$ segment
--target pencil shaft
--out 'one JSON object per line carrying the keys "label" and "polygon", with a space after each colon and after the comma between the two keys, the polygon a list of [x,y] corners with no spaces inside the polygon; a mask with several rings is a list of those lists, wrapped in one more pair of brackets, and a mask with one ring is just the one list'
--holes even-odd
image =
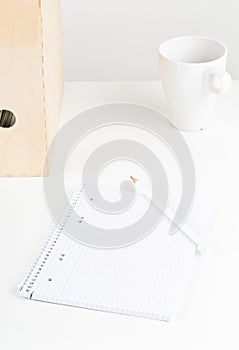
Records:
{"label": "pencil shaft", "polygon": [[[142,183],[136,182],[136,186],[137,190],[139,193],[143,193],[148,199],[152,201],[152,202],[163,214],[164,215],[173,222],[174,222],[174,212],[169,208],[164,206],[162,202],[160,200],[158,196],[157,198],[157,202],[151,198],[151,194],[148,188],[144,185]],[[180,230],[197,245],[199,251],[203,251],[206,249],[206,245],[202,238],[190,227],[185,223],[184,223],[180,226],[176,225],[178,228]]]}

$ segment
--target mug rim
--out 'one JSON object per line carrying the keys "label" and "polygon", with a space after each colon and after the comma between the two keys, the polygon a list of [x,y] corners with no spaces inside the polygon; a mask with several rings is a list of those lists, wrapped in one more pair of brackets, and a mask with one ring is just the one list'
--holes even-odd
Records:
{"label": "mug rim", "polygon": [[[161,56],[165,59],[173,63],[180,65],[193,65],[191,66],[200,65],[205,65],[212,62],[216,62],[222,58],[223,57],[227,55],[228,51],[228,50],[225,44],[219,40],[216,39],[211,37],[196,35],[186,35],[184,36],[174,37],[166,40],[162,43],[160,45],[158,51],[160,56]],[[181,40],[183,39],[198,39],[210,41],[215,43],[219,45],[223,48],[223,54],[218,57],[215,59],[210,60],[203,62],[184,62],[175,60],[162,53],[162,47],[170,42]]]}

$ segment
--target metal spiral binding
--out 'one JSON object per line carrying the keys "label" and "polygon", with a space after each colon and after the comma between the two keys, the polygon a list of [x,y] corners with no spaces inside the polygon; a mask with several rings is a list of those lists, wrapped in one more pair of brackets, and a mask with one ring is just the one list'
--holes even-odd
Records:
{"label": "metal spiral binding", "polygon": [[79,187],[73,191],[70,197],[70,203],[68,202],[63,209],[58,221],[54,226],[47,238],[43,246],[33,264],[31,268],[24,278],[22,283],[18,287],[19,291],[27,297],[32,298],[34,284],[40,274],[52,252],[65,226],[81,195],[84,188],[84,185]]}

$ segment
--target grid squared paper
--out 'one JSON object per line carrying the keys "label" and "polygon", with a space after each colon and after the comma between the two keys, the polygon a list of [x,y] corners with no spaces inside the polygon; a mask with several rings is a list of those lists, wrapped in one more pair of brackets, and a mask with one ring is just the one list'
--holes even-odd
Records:
{"label": "grid squared paper", "polygon": [[[143,214],[149,205],[149,201],[143,195],[137,195],[133,205],[125,212],[116,216],[99,213],[89,205],[83,194],[84,190],[81,188],[76,190],[71,199],[71,205],[66,208],[64,214],[54,228],[41,253],[19,287],[20,295],[28,298],[98,310],[167,321],[173,318],[177,304],[192,271],[196,249],[196,245],[180,231],[173,235],[169,234],[170,221],[165,217],[153,231],[141,240],[129,246],[116,249],[99,249],[86,246],[75,241],[67,236],[64,231],[71,219],[72,207],[81,216],[90,223],[102,227],[110,228],[126,226],[133,222]],[[209,218],[204,206],[195,206],[186,222],[199,233],[207,229]]]}

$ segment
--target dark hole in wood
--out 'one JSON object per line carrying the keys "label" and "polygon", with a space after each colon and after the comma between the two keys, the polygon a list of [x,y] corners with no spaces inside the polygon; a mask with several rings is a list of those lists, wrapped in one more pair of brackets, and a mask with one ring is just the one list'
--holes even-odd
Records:
{"label": "dark hole in wood", "polygon": [[11,111],[7,110],[0,110],[0,127],[5,128],[9,128],[13,126],[16,122],[16,118],[14,114]]}

